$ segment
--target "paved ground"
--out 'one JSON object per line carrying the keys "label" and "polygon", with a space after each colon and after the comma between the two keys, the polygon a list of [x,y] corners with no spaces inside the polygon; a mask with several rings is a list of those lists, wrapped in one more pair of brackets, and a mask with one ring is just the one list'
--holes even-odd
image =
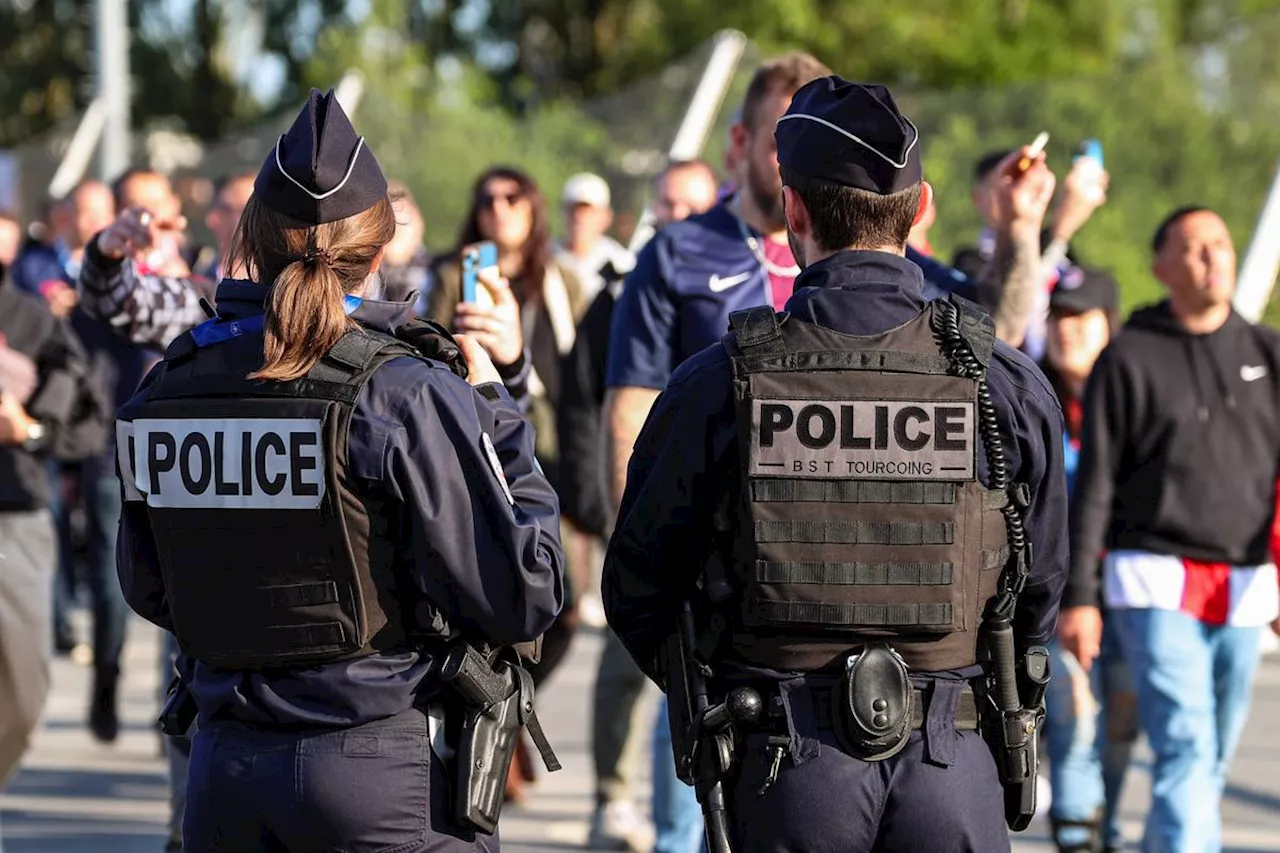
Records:
{"label": "paved ground", "polygon": [[[124,699],[125,729],[118,743],[110,748],[95,744],[82,724],[90,671],[65,659],[58,661],[46,725],[19,776],[0,799],[5,853],[153,853],[162,849],[167,815],[167,787],[156,734],[150,725],[156,714],[158,633],[140,621],[132,625],[127,654],[128,681]],[[524,853],[581,848],[586,838],[592,786],[589,764],[588,696],[600,643],[597,633],[581,633],[572,654],[541,696],[541,716],[564,765],[563,771],[542,777],[525,809],[509,809],[503,816],[504,849]],[[1232,772],[1224,810],[1227,853],[1280,851],[1280,740],[1275,721],[1280,718],[1280,657],[1271,654],[1261,670],[1250,722]],[[1146,754],[1144,750],[1123,802],[1128,838],[1138,839],[1148,794]],[[1017,839],[1016,853],[1051,852],[1043,822],[1038,821]]]}

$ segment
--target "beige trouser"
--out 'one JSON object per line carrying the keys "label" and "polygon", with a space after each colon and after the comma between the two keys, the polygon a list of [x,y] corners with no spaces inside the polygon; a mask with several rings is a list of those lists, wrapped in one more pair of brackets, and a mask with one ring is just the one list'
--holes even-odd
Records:
{"label": "beige trouser", "polygon": [[57,559],[57,542],[52,518],[47,510],[32,512],[0,512],[0,789],[4,786],[18,766],[40,721],[49,689],[52,651],[52,582]]}

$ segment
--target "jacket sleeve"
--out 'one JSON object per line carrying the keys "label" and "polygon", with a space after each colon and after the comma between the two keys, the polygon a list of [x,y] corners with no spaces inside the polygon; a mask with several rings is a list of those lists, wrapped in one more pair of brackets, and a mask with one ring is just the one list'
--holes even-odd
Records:
{"label": "jacket sleeve", "polygon": [[1111,521],[1117,473],[1120,467],[1129,429],[1132,389],[1126,388],[1121,366],[1113,348],[1108,348],[1098,360],[1087,384],[1084,401],[1080,454],[1071,502],[1071,571],[1062,606],[1099,606],[1101,602],[1101,562]]}
{"label": "jacket sleeve", "polygon": [[193,280],[139,274],[131,261],[118,261],[104,257],[97,249],[96,237],[86,247],[80,275],[81,306],[89,315],[111,326],[116,332],[134,343],[164,349],[179,335],[209,318],[200,304],[201,296],[210,296],[207,285]]}
{"label": "jacket sleeve", "polygon": [[[602,573],[602,596],[609,624],[643,672],[660,685],[666,681],[658,672],[658,652],[664,640],[674,631],[681,603],[694,593],[695,584],[714,547],[711,537],[713,514],[726,483],[734,482],[735,437],[729,369],[719,346],[686,362],[659,396],[635,443],[616,527],[609,544]],[[720,361],[706,364],[712,353],[719,354]]]}
{"label": "jacket sleeve", "polygon": [[562,388],[557,423],[564,515],[586,532],[602,538],[607,535],[611,513],[607,505],[604,476],[606,468],[602,416],[604,394],[603,373],[613,302],[613,295],[606,289],[597,296],[580,325],[573,347],[565,358],[562,371]]}
{"label": "jacket sleeve", "polygon": [[1019,449],[1023,471],[1018,477],[1030,487],[1030,506],[1025,510],[1024,525],[1032,550],[1032,561],[1027,582],[1019,599],[1014,621],[1014,631],[1020,647],[1046,644],[1054,635],[1062,592],[1067,580],[1069,560],[1067,515],[1068,511],[1065,470],[1064,421],[1058,402],[1046,394],[1045,406],[1028,417],[1025,432],[1027,438]]}
{"label": "jacket sleeve", "polygon": [[117,472],[123,496],[116,547],[117,575],[125,601],[139,615],[167,631],[173,630],[163,577],[160,569],[155,542],[146,509],[145,499],[134,487],[134,472],[132,456],[132,442],[127,425],[131,423],[136,403],[156,374],[154,369],[142,382],[138,394],[122,408],[117,426]]}
{"label": "jacket sleeve", "polygon": [[391,411],[383,465],[383,486],[403,508],[422,592],[443,611],[453,627],[504,645],[532,640],[550,627],[565,601],[564,556],[559,537],[559,508],[555,493],[533,458],[533,428],[519,414],[506,391],[493,383],[476,390],[444,369],[434,369],[407,391],[401,389]]}

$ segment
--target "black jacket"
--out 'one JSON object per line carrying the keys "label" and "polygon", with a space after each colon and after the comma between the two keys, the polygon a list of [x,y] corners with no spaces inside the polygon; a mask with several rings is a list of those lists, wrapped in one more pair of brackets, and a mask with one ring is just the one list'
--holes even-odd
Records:
{"label": "black jacket", "polygon": [[605,372],[612,315],[621,283],[617,281],[602,289],[590,306],[579,325],[574,345],[563,362],[561,399],[557,421],[563,515],[588,534],[607,539],[613,523],[614,509],[609,490],[609,473],[611,465],[606,453],[606,425],[603,421],[603,406],[605,395]]}
{"label": "black jacket", "polygon": [[1280,334],[1250,323],[1235,313],[1214,333],[1193,336],[1176,321],[1167,302],[1136,312],[1097,362],[1086,391],[1081,456],[1071,503],[1072,571],[1063,606],[1095,605],[1099,600],[1099,564],[1103,550],[1132,549],[1205,561],[1247,565],[1267,563],[1280,453]]}
{"label": "black jacket", "polygon": [[39,382],[25,406],[27,413],[45,426],[47,442],[38,454],[13,446],[0,446],[0,511],[31,511],[47,507],[50,497],[50,486],[45,464],[46,455],[65,460],[85,459],[103,450],[112,415],[101,391],[89,373],[88,361],[81,345],[67,324],[57,319],[38,298],[19,292],[7,283],[0,283],[0,333],[4,334],[7,347],[28,356],[36,365]]}

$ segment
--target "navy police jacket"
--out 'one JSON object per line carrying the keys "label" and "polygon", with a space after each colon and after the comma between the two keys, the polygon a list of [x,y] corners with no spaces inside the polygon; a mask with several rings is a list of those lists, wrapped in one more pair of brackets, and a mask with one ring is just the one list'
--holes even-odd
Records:
{"label": "navy police jacket", "polygon": [[[421,592],[441,610],[451,626],[501,643],[513,643],[539,635],[551,625],[565,601],[564,557],[559,535],[558,498],[534,461],[533,427],[521,417],[503,386],[494,385],[495,403],[439,363],[401,356],[382,365],[370,378],[357,399],[348,437],[348,472],[380,497],[381,512],[400,514],[396,528],[410,531],[410,541],[398,543]],[[201,722],[230,718],[265,726],[345,726],[386,718],[423,702],[439,689],[429,654],[408,648],[323,666],[237,671],[181,657],[177,669],[196,697]],[[126,500],[122,513],[117,553],[120,581],[127,601],[141,616],[168,630],[171,626],[144,503]],[[230,320],[261,315],[268,289],[253,283],[227,280],[217,288],[218,314]],[[389,333],[411,318],[410,304],[363,301],[349,315],[366,327]],[[479,410],[490,410],[496,424],[492,439],[514,502],[514,523],[509,518],[512,506],[481,448]],[[119,415],[131,421],[151,376]],[[227,543],[227,559],[252,542]]]}
{"label": "navy police jacket", "polygon": [[[695,585],[710,553],[714,511],[728,488],[737,488],[740,467],[729,356],[720,342],[697,353],[676,370],[656,402],[638,438],[629,465],[626,488],[603,570],[603,597],[609,623],[646,674],[654,677],[658,649],[674,628],[682,601],[696,595]],[[988,384],[998,415],[1011,482],[1027,483],[1032,497],[1025,524],[1034,554],[1034,567],[1019,603],[1014,628],[1020,647],[1047,642],[1054,630],[1059,602],[1067,576],[1067,503],[1063,459],[1063,418],[1057,397],[1030,358],[998,341],[988,370]],[[927,298],[921,268],[903,257],[881,252],[842,252],[804,269],[785,308],[795,318],[848,334],[873,336],[907,322],[924,310]],[[990,487],[985,454],[979,454],[978,477]]]}

